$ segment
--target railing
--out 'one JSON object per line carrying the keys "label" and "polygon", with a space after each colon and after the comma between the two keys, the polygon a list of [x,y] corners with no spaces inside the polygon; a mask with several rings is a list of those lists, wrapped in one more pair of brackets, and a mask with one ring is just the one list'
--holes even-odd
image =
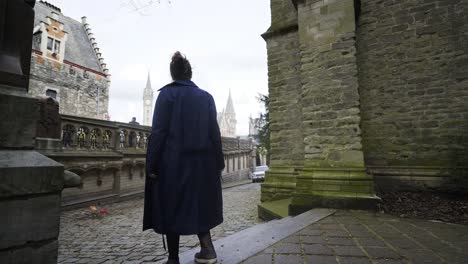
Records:
{"label": "railing", "polygon": [[[140,125],[59,114],[57,102],[51,98],[42,98],[40,102],[40,119],[37,125],[36,138],[36,150],[64,165],[65,169],[79,175],[81,180],[79,188],[69,188],[64,190],[62,194],[62,204],[66,206],[81,205],[85,203],[93,203],[98,200],[119,199],[134,195],[138,195],[144,192],[146,148],[149,136],[151,132],[151,127]],[[249,139],[231,138],[222,138],[224,156],[226,167],[222,175],[222,182],[238,181],[247,179],[255,163],[255,150],[253,142]]]}
{"label": "railing", "polygon": [[63,149],[68,151],[79,150],[106,151],[115,150],[113,151],[134,150],[144,152],[146,148],[148,138],[152,129],[148,126],[134,125],[125,123],[94,119],[65,115],[61,115],[62,131],[62,135],[61,140]]}
{"label": "railing", "polygon": [[[146,151],[146,147],[149,136],[151,132],[151,127],[126,123],[111,121],[86,118],[67,115],[61,115],[61,126],[62,130],[61,143],[63,150],[71,151],[76,150],[109,151],[113,150],[118,151],[130,150],[141,151]],[[225,152],[253,150],[254,146],[253,141],[246,139],[222,137],[223,151]]]}

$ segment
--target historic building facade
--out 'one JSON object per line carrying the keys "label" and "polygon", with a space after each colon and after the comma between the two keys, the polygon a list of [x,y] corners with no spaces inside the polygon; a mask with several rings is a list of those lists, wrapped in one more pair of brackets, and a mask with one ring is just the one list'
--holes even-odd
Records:
{"label": "historic building facade", "polygon": [[33,37],[29,93],[35,96],[49,96],[55,98],[60,104],[60,113],[99,119],[108,119],[108,108],[110,75],[94,36],[84,16],[81,22],[75,20],[62,14],[59,8],[41,0],[34,8],[35,14]]}
{"label": "historic building facade", "polygon": [[468,189],[468,89],[468,72],[466,52],[468,18],[466,1],[346,0],[271,0],[272,25],[263,36],[267,43],[269,77],[271,147],[271,168],[262,187],[262,201],[285,199],[291,215],[313,207],[370,207],[380,200],[374,193],[374,180],[380,189]]}
{"label": "historic building facade", "polygon": [[151,86],[150,76],[148,72],[148,75],[147,80],[143,95],[143,125],[147,126],[151,126],[152,125],[153,105],[153,101],[154,97],[153,90]]}
{"label": "historic building facade", "polygon": [[226,106],[223,110],[222,112],[218,113],[218,123],[220,128],[221,134],[224,137],[236,137],[236,126],[237,124],[236,115],[231,95],[231,91],[229,91],[229,94]]}

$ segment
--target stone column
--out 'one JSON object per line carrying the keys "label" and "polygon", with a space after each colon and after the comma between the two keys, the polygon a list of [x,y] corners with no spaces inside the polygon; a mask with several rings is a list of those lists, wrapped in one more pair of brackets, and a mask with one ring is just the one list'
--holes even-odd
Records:
{"label": "stone column", "polygon": [[299,50],[297,16],[297,12],[291,0],[271,0],[271,27],[262,35],[267,44],[268,58],[269,97],[271,144],[271,167],[266,173],[265,181],[261,187],[261,201],[263,202],[288,198],[294,190],[296,185],[296,175],[302,166],[303,154],[302,126],[300,100],[301,96],[301,82],[299,72]]}
{"label": "stone column", "polygon": [[315,207],[369,208],[375,206],[380,199],[374,195],[373,178],[366,173],[361,142],[360,115],[360,106],[358,88],[355,34],[355,9],[353,0],[307,0],[298,2],[298,16],[301,63],[302,96],[301,100],[304,150],[304,170],[297,178],[296,188],[289,209],[289,213],[294,215]]}
{"label": "stone column", "polygon": [[56,263],[57,259],[61,193],[65,183],[63,166],[39,153],[34,150],[37,119],[39,118],[39,105],[38,100],[27,95],[31,54],[34,12],[33,7],[35,1],[9,0],[0,1],[0,59],[0,121],[0,177],[0,211],[2,215],[0,219],[0,263]]}

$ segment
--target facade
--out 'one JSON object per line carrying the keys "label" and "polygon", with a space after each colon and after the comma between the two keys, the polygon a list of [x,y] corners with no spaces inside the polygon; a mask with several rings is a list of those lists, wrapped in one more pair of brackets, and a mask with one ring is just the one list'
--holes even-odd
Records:
{"label": "facade", "polygon": [[151,86],[150,77],[149,72],[146,85],[144,90],[143,99],[143,125],[147,126],[151,126],[152,125],[153,105],[153,101],[154,97],[153,90]]}
{"label": "facade", "polygon": [[35,13],[29,91],[33,96],[49,96],[55,98],[60,104],[60,110],[61,114],[67,114],[99,119],[108,119],[108,108],[110,75],[94,36],[84,16],[81,23],[63,14],[59,8],[41,0],[34,7]]}
{"label": "facade", "polygon": [[236,115],[231,95],[231,91],[229,91],[229,95],[227,103],[226,108],[224,108],[222,112],[218,113],[218,123],[220,128],[221,134],[224,137],[236,137],[236,123],[237,125]]}
{"label": "facade", "polygon": [[468,70],[466,58],[467,28],[468,15],[465,1],[426,1],[334,0],[328,1],[306,0],[301,1],[271,0],[272,25],[263,36],[267,43],[269,76],[271,146],[271,166],[262,189],[262,202],[286,199],[290,215],[315,207],[373,207],[379,200],[374,191],[374,180],[380,190],[468,190],[468,104]]}

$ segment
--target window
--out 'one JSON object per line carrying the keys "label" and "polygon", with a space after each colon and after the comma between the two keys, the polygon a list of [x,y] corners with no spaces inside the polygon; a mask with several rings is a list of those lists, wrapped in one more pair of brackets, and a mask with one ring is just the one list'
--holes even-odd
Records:
{"label": "window", "polygon": [[53,44],[53,39],[49,37],[48,36],[47,44],[47,48],[48,50],[52,50]]}
{"label": "window", "polygon": [[46,96],[56,99],[57,99],[57,91],[49,89],[47,90],[46,91]]}
{"label": "window", "polygon": [[53,49],[54,53],[59,53],[60,51],[60,41],[56,40],[55,39],[54,51]]}
{"label": "window", "polygon": [[59,53],[60,51],[60,41],[54,39],[50,37],[48,37],[47,44],[47,49],[53,52],[54,53]]}

